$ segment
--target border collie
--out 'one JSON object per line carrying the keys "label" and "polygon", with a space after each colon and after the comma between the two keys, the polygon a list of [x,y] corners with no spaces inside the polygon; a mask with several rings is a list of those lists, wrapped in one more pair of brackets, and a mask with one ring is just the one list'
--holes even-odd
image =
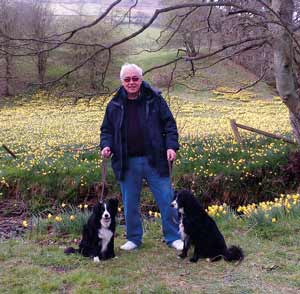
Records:
{"label": "border collie", "polygon": [[118,199],[110,199],[104,202],[99,202],[94,206],[93,211],[87,222],[83,227],[82,236],[78,249],[71,247],[66,248],[64,251],[67,254],[75,253],[79,253],[86,257],[90,257],[96,262],[97,262],[115,257],[114,248],[114,238],[116,223],[115,218],[117,214],[118,208]]}
{"label": "border collie", "polygon": [[192,243],[194,246],[194,253],[190,261],[193,262],[197,262],[199,258],[209,258],[211,262],[219,260],[223,257],[225,261],[242,261],[244,257],[243,251],[240,247],[236,246],[227,247],[223,236],[219,230],[214,220],[209,216],[196,197],[188,190],[182,190],[178,191],[175,191],[173,200],[170,206],[178,210],[180,222],[179,227],[181,237],[184,243],[184,247],[179,257],[183,258],[187,257],[188,251]]}

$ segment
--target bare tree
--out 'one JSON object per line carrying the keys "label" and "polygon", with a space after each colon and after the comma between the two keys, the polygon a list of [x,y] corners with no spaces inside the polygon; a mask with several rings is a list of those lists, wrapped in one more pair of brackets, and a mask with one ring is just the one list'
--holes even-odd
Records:
{"label": "bare tree", "polygon": [[299,40],[293,33],[293,15],[295,10],[294,1],[290,0],[272,0],[272,7],[266,6],[266,8],[271,12],[271,16],[274,20],[274,24],[270,24],[270,29],[272,33],[273,41],[274,63],[274,71],[277,89],[283,101],[289,110],[291,125],[297,142],[300,143],[300,97],[299,84],[297,80],[295,69],[295,55],[298,52],[294,50],[294,41],[295,43],[296,49],[300,49],[298,41]]}
{"label": "bare tree", "polygon": [[14,70],[15,72],[13,55],[11,53],[16,49],[16,43],[7,36],[16,35],[18,28],[15,22],[19,15],[18,9],[11,1],[7,0],[0,0],[0,64],[4,64],[2,65],[3,70],[0,70],[0,78],[3,82],[3,93],[6,97],[14,94]]}
{"label": "bare tree", "polygon": [[[214,27],[221,30],[220,48],[205,56],[189,54],[188,52],[194,50],[187,50],[187,60],[199,60],[213,55],[218,56],[220,62],[227,58],[233,59],[238,58],[249,51],[253,58],[259,57],[257,61],[261,68],[262,75],[265,75],[269,67],[273,72],[278,92],[283,101],[289,110],[291,124],[296,141],[300,144],[300,91],[299,86],[300,44],[299,36],[297,33],[300,28],[299,23],[299,1],[287,0],[289,1],[277,0],[268,1],[258,0],[253,1],[241,0],[231,1],[231,5],[225,1],[215,1],[212,5],[211,1],[202,1],[202,4],[209,6],[211,13],[211,9],[216,9],[222,12],[222,17],[217,21],[212,18],[208,17],[207,22],[210,27]],[[179,32],[185,24],[192,29],[187,33],[190,38],[193,27],[186,22],[175,29]],[[184,7],[200,7],[195,4],[188,3]],[[218,7],[213,7],[217,2],[221,5]],[[177,16],[184,17],[184,15],[177,12]],[[200,21],[197,26],[200,28]],[[273,53],[273,60],[270,58]],[[175,12],[175,6],[173,6]]]}
{"label": "bare tree", "polygon": [[49,8],[49,3],[42,3],[37,0],[31,0],[27,5],[27,16],[25,22],[27,21],[28,25],[28,29],[27,32],[30,37],[37,41],[32,41],[32,47],[36,54],[35,55],[37,68],[38,78],[39,83],[41,88],[45,87],[44,86],[47,67],[47,60],[49,56],[49,51],[47,51],[49,46],[47,42],[47,35],[52,31],[51,27],[53,24],[54,17],[52,13]]}

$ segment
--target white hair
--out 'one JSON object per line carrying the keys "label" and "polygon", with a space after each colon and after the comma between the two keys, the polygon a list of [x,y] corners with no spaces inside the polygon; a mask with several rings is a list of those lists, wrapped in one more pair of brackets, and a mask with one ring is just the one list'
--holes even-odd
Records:
{"label": "white hair", "polygon": [[121,67],[120,74],[120,79],[123,80],[125,71],[129,69],[134,69],[137,73],[141,79],[143,76],[143,71],[140,67],[135,64],[132,64],[126,63]]}

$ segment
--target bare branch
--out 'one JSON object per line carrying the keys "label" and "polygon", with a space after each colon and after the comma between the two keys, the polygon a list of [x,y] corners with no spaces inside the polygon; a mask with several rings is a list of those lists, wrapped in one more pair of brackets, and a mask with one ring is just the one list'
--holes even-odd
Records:
{"label": "bare branch", "polygon": [[268,68],[265,64],[264,70],[260,77],[253,82],[249,84],[246,86],[240,88],[236,91],[222,91],[220,92],[224,93],[236,94],[242,91],[252,87],[254,86],[261,81],[262,81],[268,69]]}
{"label": "bare branch", "polygon": [[212,11],[213,7],[210,7],[208,16],[207,17],[208,31],[210,30],[214,33],[217,33],[217,31],[215,31],[212,27],[210,23],[210,18]]}

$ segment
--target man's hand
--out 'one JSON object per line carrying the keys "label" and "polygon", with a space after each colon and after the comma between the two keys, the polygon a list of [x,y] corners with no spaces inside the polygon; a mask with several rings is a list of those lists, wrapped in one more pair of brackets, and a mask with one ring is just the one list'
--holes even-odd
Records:
{"label": "man's hand", "polygon": [[170,161],[175,161],[176,159],[176,152],[172,149],[168,149],[167,152],[167,159]]}
{"label": "man's hand", "polygon": [[111,154],[111,152],[110,147],[104,147],[101,151],[101,155],[105,158],[109,158]]}

